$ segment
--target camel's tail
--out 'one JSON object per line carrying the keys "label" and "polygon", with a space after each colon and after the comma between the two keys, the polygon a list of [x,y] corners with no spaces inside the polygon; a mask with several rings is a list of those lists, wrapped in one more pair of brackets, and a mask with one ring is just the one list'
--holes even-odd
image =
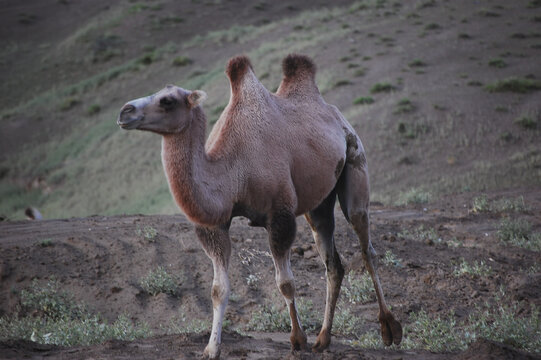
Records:
{"label": "camel's tail", "polygon": [[308,56],[296,54],[290,54],[283,59],[282,64],[282,68],[284,76],[277,92],[277,96],[290,97],[298,95],[306,96],[309,94],[315,94],[319,95],[319,91],[315,82],[316,67],[313,61]]}

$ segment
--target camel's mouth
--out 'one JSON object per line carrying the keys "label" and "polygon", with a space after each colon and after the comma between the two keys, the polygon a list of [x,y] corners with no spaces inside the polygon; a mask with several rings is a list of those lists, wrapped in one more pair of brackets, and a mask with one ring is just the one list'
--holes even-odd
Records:
{"label": "camel's mouth", "polygon": [[140,124],[143,119],[142,115],[141,117],[125,119],[121,119],[121,117],[118,118],[117,123],[118,126],[125,130],[129,130],[136,129]]}

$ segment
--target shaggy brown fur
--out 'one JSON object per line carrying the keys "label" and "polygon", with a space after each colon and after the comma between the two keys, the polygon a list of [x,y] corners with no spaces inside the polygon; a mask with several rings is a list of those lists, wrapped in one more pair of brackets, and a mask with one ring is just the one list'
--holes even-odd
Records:
{"label": "shaggy brown fur", "polygon": [[360,139],[336,107],[325,103],[315,83],[315,65],[308,57],[292,54],[283,60],[284,77],[276,94],[270,93],[258,80],[247,57],[240,56],[230,60],[226,71],[231,83],[231,98],[205,143],[206,118],[200,105],[206,97],[202,90],[191,91],[169,86],[152,96],[131,101],[122,108],[118,121],[121,128],[151,131],[163,135],[162,159],[172,194],[180,208],[196,226],[196,233],[214,266],[214,277],[212,289],[213,315],[212,332],[204,354],[210,358],[218,358],[223,317],[229,294],[229,281],[227,273],[231,250],[229,227],[233,216],[249,217],[252,226],[261,226],[267,229],[276,271],[276,283],[289,309],[291,320],[291,343],[293,349],[304,349],[307,343],[296,306],[294,281],[290,265],[290,249],[296,234],[296,216],[305,215],[312,228],[317,248],[326,268],[327,290],[325,314],[322,328],[313,347],[313,351],[321,351],[329,346],[335,308],[344,272],[334,241],[334,206],[337,196],[343,212],[359,237],[363,258],[374,284],[380,310],[379,316],[384,344],[401,343],[402,328],[387,307],[374,265],[374,254],[369,235],[369,186],[366,159]]}

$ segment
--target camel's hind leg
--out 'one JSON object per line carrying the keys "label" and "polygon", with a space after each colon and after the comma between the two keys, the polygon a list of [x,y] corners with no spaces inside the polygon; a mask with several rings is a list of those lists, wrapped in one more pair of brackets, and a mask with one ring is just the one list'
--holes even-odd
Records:
{"label": "camel's hind leg", "polygon": [[296,224],[295,215],[291,212],[286,210],[273,214],[270,222],[267,228],[269,233],[270,247],[274,262],[276,273],[276,282],[279,289],[284,298],[290,314],[291,322],[291,333],[290,338],[292,349],[297,350],[306,349],[307,338],[302,328],[295,300],[295,288],[290,263],[290,248],[294,240],[296,232]]}
{"label": "camel's hind leg", "polygon": [[231,245],[228,231],[229,224],[222,227],[210,227],[196,226],[196,233],[206,253],[212,261],[214,270],[214,276],[211,294],[213,309],[213,318],[212,329],[209,342],[204,351],[204,356],[210,359],[218,359],[220,355],[221,334],[223,319],[229,296],[230,289],[228,275],[227,273],[231,251]]}
{"label": "camel's hind leg", "polygon": [[379,314],[378,318],[381,326],[381,331],[384,344],[389,346],[393,343],[398,345],[401,341],[402,337],[402,327],[390,311],[385,301],[382,288],[374,264],[375,252],[371,244],[369,230],[370,230],[369,217],[369,190],[368,177],[365,164],[352,162],[348,162],[345,167],[340,177],[337,189],[340,204],[346,218],[352,225],[359,238],[361,246],[363,258],[373,282],[379,306]]}
{"label": "camel's hind leg", "polygon": [[316,209],[306,214],[306,218],[311,227],[318,251],[324,263],[326,269],[327,287],[325,312],[323,324],[320,332],[313,347],[314,351],[320,352],[327,348],[331,341],[331,331],[336,304],[340,290],[341,283],[344,276],[344,270],[338,253],[335,246],[333,234],[335,225],[334,220],[334,207],[336,199],[336,194],[334,190]]}

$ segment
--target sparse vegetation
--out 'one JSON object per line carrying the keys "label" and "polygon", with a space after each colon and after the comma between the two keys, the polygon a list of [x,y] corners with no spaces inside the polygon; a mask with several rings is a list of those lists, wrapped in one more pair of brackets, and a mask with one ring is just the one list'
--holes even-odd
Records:
{"label": "sparse vegetation", "polygon": [[532,117],[527,115],[522,115],[514,120],[514,123],[527,130],[537,129],[538,121]]}
{"label": "sparse vegetation", "polygon": [[537,232],[536,233],[532,232],[532,226],[530,222],[524,219],[515,219],[505,218],[500,222],[498,232],[498,237],[502,242],[534,251],[541,251],[541,233]]}
{"label": "sparse vegetation", "polygon": [[[249,322],[246,326],[245,330],[250,331],[258,331],[269,332],[278,331],[282,332],[289,331],[291,326],[291,322],[288,309],[284,306],[279,307],[275,305],[276,302],[271,305],[265,304],[258,306],[258,309],[253,312]],[[309,300],[297,299],[297,307],[300,319],[302,319],[303,328],[307,331],[315,331],[321,327],[319,316],[313,312],[313,303]]]}
{"label": "sparse vegetation", "polygon": [[[162,330],[167,334],[171,335],[172,334],[199,333],[205,332],[211,327],[211,323],[207,320],[197,318],[193,318],[193,314],[188,315],[185,310],[181,308],[177,315],[173,316],[168,322],[167,326],[162,326]],[[224,329],[226,324],[227,318],[224,322]]]}
{"label": "sparse vegetation", "polygon": [[100,112],[101,110],[101,109],[100,105],[96,104],[92,104],[92,105],[88,107],[87,112],[88,115],[94,115]]}
{"label": "sparse vegetation", "polygon": [[395,114],[400,114],[409,113],[415,110],[415,107],[411,101],[407,98],[402,98],[396,105],[396,109],[392,112]]}
{"label": "sparse vegetation", "polygon": [[492,272],[492,268],[489,266],[482,260],[478,262],[474,260],[472,263],[468,263],[465,259],[461,259],[459,263],[455,266],[453,271],[453,275],[457,277],[468,275],[481,277],[482,276],[489,276]]}
{"label": "sparse vegetation", "polygon": [[485,89],[490,92],[505,92],[526,93],[534,91],[541,89],[541,82],[531,79],[512,77],[489,84],[485,86]]}
{"label": "sparse vegetation", "polygon": [[49,247],[53,245],[53,243],[51,239],[45,239],[41,240],[38,244],[40,245],[38,246],[45,247]]}
{"label": "sparse vegetation", "polygon": [[362,304],[370,302],[375,300],[375,294],[372,281],[370,276],[367,271],[362,274],[357,273],[352,271],[347,274],[345,278],[346,281],[342,288],[343,293],[346,297],[347,301],[353,304]]}
{"label": "sparse vegetation", "polygon": [[79,98],[75,97],[68,97],[64,99],[60,105],[59,108],[61,111],[67,111],[73,108],[81,103],[81,101]]}
{"label": "sparse vegetation", "polygon": [[428,228],[423,225],[421,225],[412,231],[405,230],[397,234],[399,237],[413,239],[411,240],[421,241],[427,243],[438,243],[442,241],[437,232],[434,228]]}
{"label": "sparse vegetation", "polygon": [[493,59],[489,60],[488,65],[492,67],[500,68],[504,68],[507,67],[507,63],[502,59],[498,58]]}
{"label": "sparse vegetation", "polygon": [[390,92],[396,89],[396,87],[390,83],[386,82],[382,82],[384,83],[377,83],[372,86],[370,91],[372,94],[386,92]]}
{"label": "sparse vegetation", "polygon": [[366,96],[368,97],[362,96],[357,98],[353,101],[353,104],[358,105],[365,105],[372,104],[374,103],[374,99],[372,97]]}
{"label": "sparse vegetation", "polygon": [[476,213],[483,212],[525,212],[529,210],[524,201],[523,195],[514,199],[510,198],[503,198],[491,201],[489,201],[487,195],[481,195],[474,198],[472,206],[472,212]]}
{"label": "sparse vegetation", "polygon": [[179,284],[179,279],[173,275],[169,274],[163,266],[160,266],[156,269],[151,271],[144,277],[140,281],[140,285],[143,290],[149,294],[153,296],[162,293],[173,295],[177,295]]}
{"label": "sparse vegetation", "polygon": [[179,67],[186,66],[192,64],[192,60],[189,58],[185,56],[178,56],[174,58],[172,64]]}
{"label": "sparse vegetation", "polygon": [[4,316],[0,318],[0,340],[23,339],[45,344],[52,344],[64,346],[87,345],[101,343],[109,339],[132,340],[150,336],[151,332],[147,325],[134,323],[125,315],[120,315],[113,323],[109,324],[98,315],[91,314],[85,305],[77,302],[69,292],[60,291],[60,285],[55,279],[51,279],[44,286],[35,280],[31,283],[30,288],[20,291],[21,308],[16,316]]}
{"label": "sparse vegetation", "polygon": [[428,65],[423,61],[419,59],[416,59],[412,61],[408,64],[408,66],[413,67],[423,67]]}
{"label": "sparse vegetation", "polygon": [[382,262],[387,266],[402,267],[402,260],[396,257],[396,256],[391,250],[387,250],[384,255]]}
{"label": "sparse vegetation", "polygon": [[400,194],[396,205],[419,204],[423,204],[427,203],[430,199],[430,193],[426,191],[422,190],[418,188],[413,188],[409,190],[401,193]]}
{"label": "sparse vegetation", "polygon": [[155,241],[158,234],[157,230],[153,227],[148,225],[141,227],[137,226],[135,232],[136,236],[142,237],[151,242]]}
{"label": "sparse vegetation", "polygon": [[341,80],[337,80],[339,81],[335,82],[334,87],[339,87],[349,85],[353,84],[352,83],[352,82],[348,80],[343,79]]}

